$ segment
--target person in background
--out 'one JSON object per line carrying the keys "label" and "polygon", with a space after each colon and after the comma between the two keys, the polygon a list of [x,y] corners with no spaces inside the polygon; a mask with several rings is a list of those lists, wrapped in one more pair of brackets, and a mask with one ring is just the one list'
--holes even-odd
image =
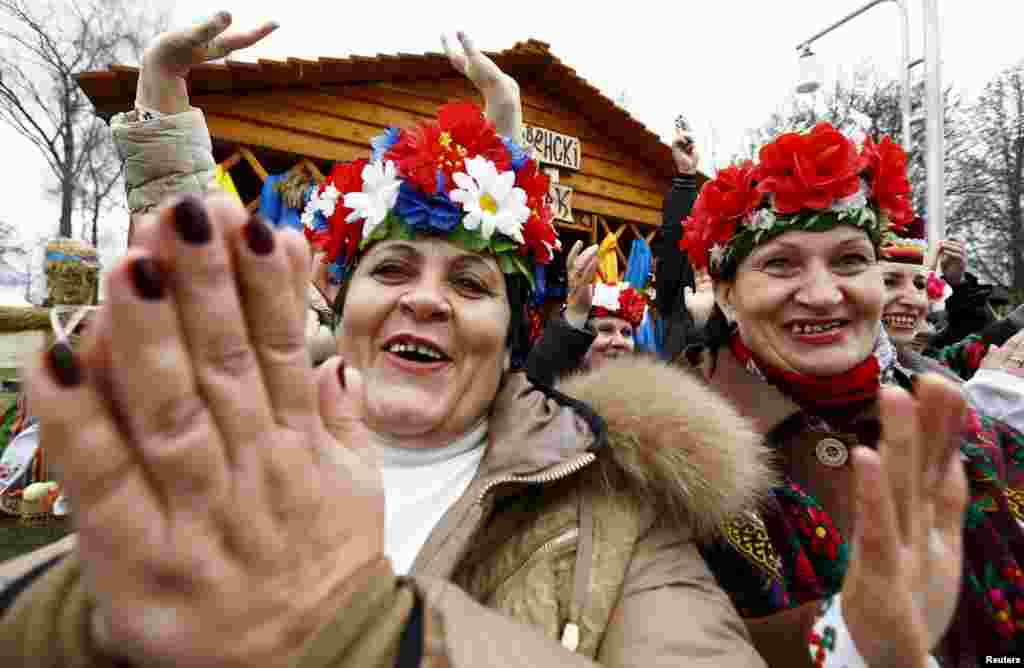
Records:
{"label": "person in background", "polygon": [[993,286],[980,283],[977,277],[969,271],[968,254],[964,243],[953,239],[942,239],[939,244],[935,256],[929,259],[929,265],[933,273],[941,278],[951,288],[941,304],[944,312],[943,324],[930,340],[929,347],[936,351],[959,343],[968,337],[977,334],[997,319],[989,302],[994,292]]}
{"label": "person in background", "polygon": [[609,361],[633,354],[636,348],[635,334],[644,317],[646,299],[642,293],[625,284],[608,285],[600,281],[595,282],[598,276],[598,245],[592,245],[581,252],[582,242],[578,240],[570,251],[567,260],[567,299],[562,310],[562,317],[549,319],[541,339],[531,348],[526,366],[527,376],[539,384],[552,385],[563,375],[574,371],[600,368]]}
{"label": "person in background", "polygon": [[664,347],[662,352],[664,359],[673,359],[698,337],[698,329],[686,304],[687,289],[695,288],[694,273],[688,258],[679,248],[682,232],[680,222],[689,216],[698,192],[697,180],[700,157],[686,122],[677,122],[671,148],[677,171],[663,203],[663,222],[651,244],[655,257],[655,299],[656,311],[664,326]]}
{"label": "person in background", "polygon": [[[898,355],[882,323],[887,296],[879,254],[889,231],[903,229],[912,222],[905,153],[888,138],[858,146],[825,122],[806,134],[786,133],[759,150],[759,163],[748,162],[722,170],[704,187],[685,226],[684,246],[696,269],[707,268],[714,281],[716,308],[708,325],[709,339],[699,370],[713,389],[755,423],[775,453],[782,482],[761,512],[736,519],[724,539],[706,548],[705,556],[750,629],[756,645],[771,666],[827,665],[837,654],[871,652],[875,638],[889,627],[927,628],[927,647],[943,667],[962,668],[984,664],[986,655],[1013,655],[1024,634],[1014,611],[1023,607],[1024,534],[1018,524],[1022,510],[1015,500],[1024,492],[1024,435],[1008,425],[967,408],[957,385]],[[854,510],[878,462],[904,462],[907,488],[924,495],[898,513],[907,556],[891,564],[908,578],[929,582],[913,618],[887,608],[903,596],[897,590],[868,602],[847,602],[864,559],[878,546],[861,543],[863,534],[886,517]],[[895,433],[918,439],[929,454],[911,460],[892,439]],[[940,507],[957,515],[944,527],[919,528]],[[843,630],[843,622],[865,621],[873,631]],[[927,562],[939,567],[928,575],[914,570]],[[821,607],[834,611],[831,623],[821,623]],[[809,639],[810,649],[796,650],[800,638]],[[834,659],[842,665],[858,665],[851,659]]]}

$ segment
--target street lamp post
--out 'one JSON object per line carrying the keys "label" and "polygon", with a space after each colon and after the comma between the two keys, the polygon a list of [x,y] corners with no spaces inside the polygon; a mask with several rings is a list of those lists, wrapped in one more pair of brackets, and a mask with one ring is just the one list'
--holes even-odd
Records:
{"label": "street lamp post", "polygon": [[930,251],[934,251],[939,240],[943,238],[945,232],[944,217],[944,155],[943,112],[940,69],[940,53],[937,0],[922,0],[922,9],[925,57],[911,62],[910,57],[910,22],[908,9],[905,0],[872,0],[796,46],[802,57],[810,54],[810,45],[815,41],[883,2],[894,2],[900,10],[902,51],[901,84],[902,92],[901,107],[902,145],[909,154],[911,147],[911,100],[910,71],[913,66],[924,62],[926,71],[925,106],[927,113],[926,136],[927,194],[927,235]]}
{"label": "street lamp post", "polygon": [[894,2],[900,10],[901,18],[901,44],[902,48],[901,89],[902,143],[906,151],[910,151],[910,110],[911,96],[909,71],[911,66],[910,59],[910,26],[909,13],[904,0],[873,0],[814,35],[797,46],[797,50],[804,54],[809,53],[809,48],[812,43],[874,7],[885,2]]}
{"label": "street lamp post", "polygon": [[922,0],[923,16],[925,77],[925,94],[927,151],[926,157],[927,171],[927,237],[931,254],[935,252],[938,241],[945,237],[944,205],[945,201],[944,157],[944,108],[941,84],[941,52],[939,38],[938,11],[937,0]]}

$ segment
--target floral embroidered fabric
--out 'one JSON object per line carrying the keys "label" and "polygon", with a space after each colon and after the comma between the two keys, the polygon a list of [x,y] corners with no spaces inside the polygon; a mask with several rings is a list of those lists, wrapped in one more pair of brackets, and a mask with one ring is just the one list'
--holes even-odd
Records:
{"label": "floral embroidered fabric", "polygon": [[[1016,655],[1024,649],[1024,533],[1019,522],[1024,522],[1024,435],[1007,425],[971,411],[962,437],[961,452],[969,482],[970,498],[964,529],[964,581],[955,619],[941,646],[942,666],[961,668],[983,664],[986,655]],[[725,539],[703,549],[705,558],[743,618],[761,618],[814,601],[824,600],[840,591],[849,560],[848,540],[834,525],[828,513],[809,492],[788,478],[772,492],[771,499],[760,517],[746,516],[735,519],[725,531]],[[860,443],[874,447],[878,436],[870,437],[871,429],[856,429]],[[801,429],[810,428],[812,421],[801,415]]]}

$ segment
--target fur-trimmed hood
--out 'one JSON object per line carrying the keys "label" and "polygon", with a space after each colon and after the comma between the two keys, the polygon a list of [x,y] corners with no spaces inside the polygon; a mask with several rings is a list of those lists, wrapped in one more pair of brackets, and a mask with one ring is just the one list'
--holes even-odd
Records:
{"label": "fur-trimmed hood", "polygon": [[[657,516],[684,523],[700,538],[710,538],[734,515],[758,506],[774,482],[769,452],[760,435],[726,402],[690,373],[646,357],[634,356],[604,364],[600,369],[570,376],[559,385],[558,391],[591,407],[608,425],[608,452],[597,451],[599,464],[620,471],[630,490],[646,504],[654,504]],[[579,411],[554,400],[519,376],[503,390],[491,419],[491,447],[482,468],[520,473],[553,467],[594,448],[594,435]]]}

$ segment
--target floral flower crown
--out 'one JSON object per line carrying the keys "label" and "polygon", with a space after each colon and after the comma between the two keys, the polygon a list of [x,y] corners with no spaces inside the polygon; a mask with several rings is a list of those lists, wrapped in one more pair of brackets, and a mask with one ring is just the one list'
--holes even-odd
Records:
{"label": "floral flower crown", "polygon": [[635,330],[642,323],[646,307],[646,301],[642,293],[624,284],[611,285],[599,281],[595,286],[590,317],[605,317],[612,316],[620,318],[628,322]]}
{"label": "floral flower crown", "polygon": [[315,248],[324,251],[330,281],[341,284],[354,267],[361,252],[378,239],[410,239],[422,235],[440,236],[471,252],[491,252],[505,274],[522,273],[534,287],[532,264],[547,264],[561,247],[553,222],[553,213],[547,202],[549,179],[512,139],[500,137],[477,105],[469,103],[451,103],[440,108],[437,122],[423,122],[405,131],[392,128],[372,141],[373,159],[339,164],[313,193],[302,215],[306,236]]}
{"label": "floral flower crown", "polygon": [[859,151],[853,143],[828,123],[820,123],[808,134],[786,133],[760,149],[758,165],[750,161],[728,167],[704,186],[688,219],[683,221],[684,235],[680,245],[695,268],[708,270],[714,278],[729,277],[754,247],[790,230],[825,231],[842,223],[864,229],[877,248],[910,223],[913,217],[910,199],[910,185],[906,175],[906,153],[887,136],[879,144],[868,138]]}
{"label": "floral flower crown", "polygon": [[880,253],[881,259],[890,262],[915,265],[924,265],[928,247],[926,239],[925,226],[923,218],[917,217],[906,228],[892,234],[885,240]]}

